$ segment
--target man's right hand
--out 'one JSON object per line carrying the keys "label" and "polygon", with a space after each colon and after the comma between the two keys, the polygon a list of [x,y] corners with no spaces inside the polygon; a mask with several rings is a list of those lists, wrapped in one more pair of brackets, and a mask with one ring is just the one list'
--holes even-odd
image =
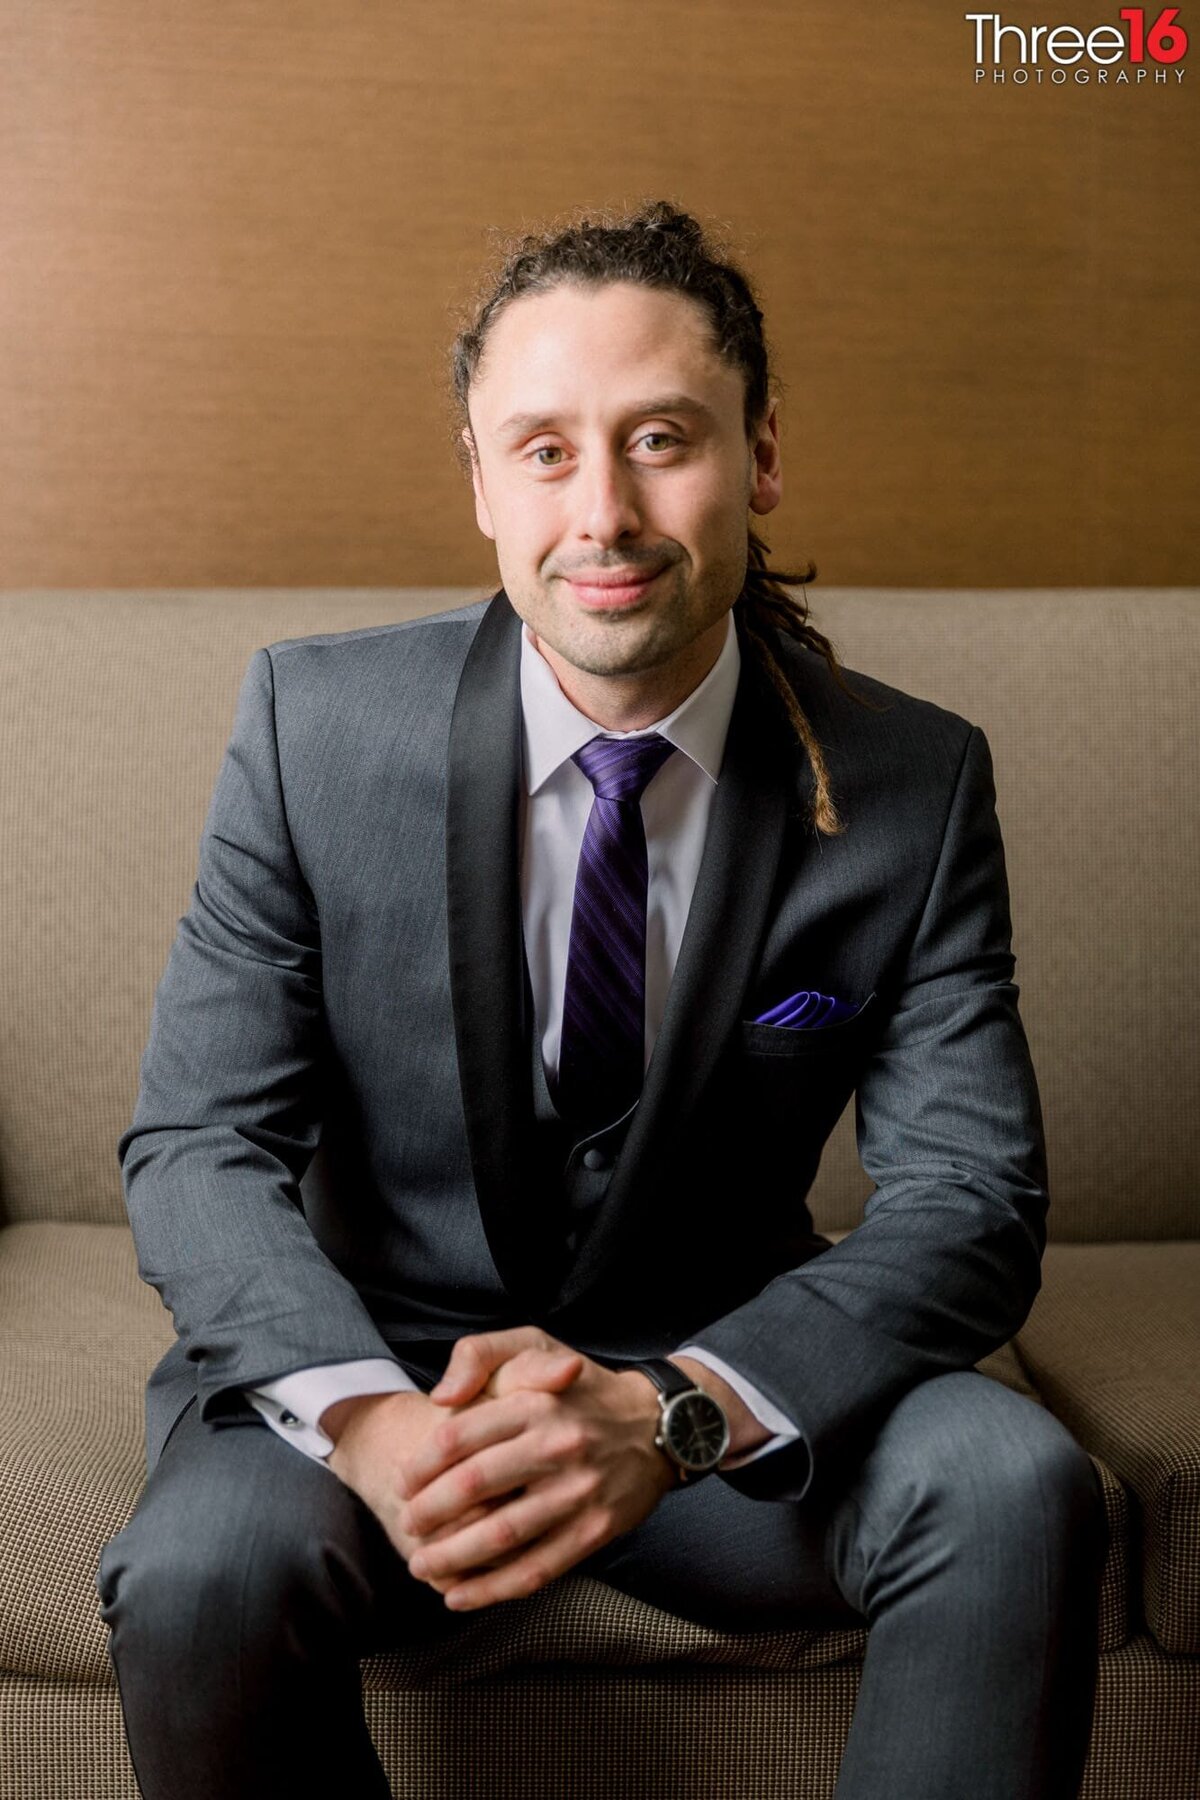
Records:
{"label": "man's right hand", "polygon": [[[402,1518],[406,1504],[400,1492],[400,1466],[429,1438],[445,1428],[456,1413],[466,1409],[433,1403],[424,1393],[403,1391],[353,1396],[334,1403],[321,1415],[320,1426],[335,1443],[326,1461],[335,1474],[370,1507],[406,1564],[417,1542],[403,1528]],[[477,1399],[494,1398],[521,1387],[557,1393],[570,1386],[585,1365],[580,1354],[530,1349],[513,1358],[494,1374]],[[492,1497],[423,1543],[427,1544],[482,1517],[508,1497],[501,1495]],[[442,1593],[455,1583],[449,1578],[428,1583]]]}

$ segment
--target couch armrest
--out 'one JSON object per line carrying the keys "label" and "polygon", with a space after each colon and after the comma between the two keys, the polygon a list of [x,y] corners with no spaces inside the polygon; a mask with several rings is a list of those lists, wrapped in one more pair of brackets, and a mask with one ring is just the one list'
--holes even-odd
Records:
{"label": "couch armrest", "polygon": [[1043,1286],[1016,1343],[1018,1355],[1043,1400],[1088,1451],[1105,1462],[1128,1489],[1134,1502],[1132,1569],[1140,1572],[1145,1622],[1164,1651],[1196,1654],[1200,1647],[1200,1407],[1200,1241],[1047,1245],[1043,1261]]}

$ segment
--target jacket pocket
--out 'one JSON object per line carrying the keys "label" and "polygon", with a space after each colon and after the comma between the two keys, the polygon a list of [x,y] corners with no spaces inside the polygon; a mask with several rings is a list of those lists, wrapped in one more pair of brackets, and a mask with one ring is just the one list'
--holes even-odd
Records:
{"label": "jacket pocket", "polygon": [[743,1019],[739,1025],[742,1051],[752,1057],[767,1057],[793,1059],[829,1059],[857,1049],[875,1026],[877,1016],[876,993],[873,989],[855,1014],[837,1024],[813,1028],[801,1028],[766,1024]]}

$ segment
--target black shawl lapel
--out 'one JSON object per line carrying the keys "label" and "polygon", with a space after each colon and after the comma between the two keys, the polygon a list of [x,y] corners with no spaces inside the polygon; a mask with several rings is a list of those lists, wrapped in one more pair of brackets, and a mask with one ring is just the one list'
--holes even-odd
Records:
{"label": "black shawl lapel", "polygon": [[740,675],[703,855],[663,1018],[642,1091],[604,1199],[562,1285],[557,1305],[564,1310],[584,1298],[624,1249],[636,1245],[638,1213],[657,1204],[656,1158],[667,1156],[700,1099],[717,1058],[739,1018],[767,921],[789,807],[804,795],[803,772],[797,785],[797,747],[781,705],[735,615],[739,627]]}
{"label": "black shawl lapel", "polygon": [[557,1283],[563,1222],[535,1153],[530,1040],[532,1025],[522,942],[518,848],[519,796],[523,770],[519,676],[521,621],[501,588],[483,616],[461,672],[450,726],[446,810],[447,922],[451,993],[462,1098],[475,1185],[490,1251],[504,1286],[530,1320]]}

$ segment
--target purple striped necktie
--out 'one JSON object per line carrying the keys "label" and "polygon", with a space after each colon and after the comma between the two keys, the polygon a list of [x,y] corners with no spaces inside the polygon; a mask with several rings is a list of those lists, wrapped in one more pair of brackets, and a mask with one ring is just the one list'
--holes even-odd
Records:
{"label": "purple striped necktie", "polygon": [[624,739],[596,736],[571,758],[593,784],[595,797],[585,830],[576,877],[566,973],[556,1103],[559,1111],[583,1136],[620,1117],[640,1094],[644,1073],[647,852],[640,802],[643,790],[675,747],[657,733]]}

